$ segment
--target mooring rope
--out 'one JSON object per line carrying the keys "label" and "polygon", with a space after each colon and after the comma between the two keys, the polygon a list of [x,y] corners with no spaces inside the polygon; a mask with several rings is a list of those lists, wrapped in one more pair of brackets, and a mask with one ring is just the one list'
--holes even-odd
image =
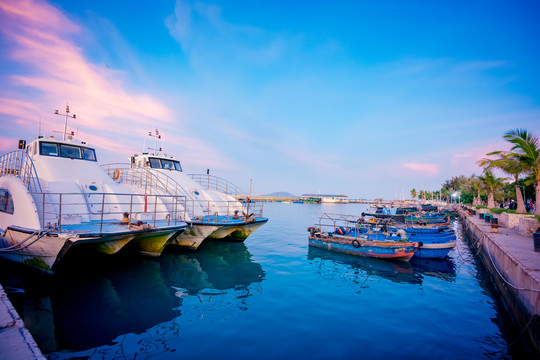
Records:
{"label": "mooring rope", "polygon": [[[0,249],[0,252],[15,252],[27,248],[39,240],[43,237],[49,233],[45,232],[38,231],[31,234],[26,238],[20,242],[11,246],[4,248]],[[35,235],[39,235],[36,238],[36,239],[22,247],[20,246],[30,239]]]}

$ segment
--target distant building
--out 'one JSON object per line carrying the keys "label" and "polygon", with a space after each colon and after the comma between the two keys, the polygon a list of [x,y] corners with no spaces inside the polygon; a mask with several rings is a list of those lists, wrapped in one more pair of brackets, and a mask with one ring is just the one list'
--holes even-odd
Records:
{"label": "distant building", "polygon": [[328,194],[303,194],[300,198],[301,200],[316,199],[320,199],[320,202],[325,203],[346,203],[350,201],[346,195]]}

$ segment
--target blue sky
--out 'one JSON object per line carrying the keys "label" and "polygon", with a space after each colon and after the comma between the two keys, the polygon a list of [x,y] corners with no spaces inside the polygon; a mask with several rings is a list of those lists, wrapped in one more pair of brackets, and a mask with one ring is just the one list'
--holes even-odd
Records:
{"label": "blue sky", "polygon": [[175,155],[188,173],[204,172],[209,167],[213,175],[225,177],[246,190],[253,178],[253,192],[338,193],[354,198],[399,198],[413,189],[437,190],[448,177],[481,173],[476,163],[487,152],[508,147],[501,139],[505,131],[519,126],[540,135],[540,52],[538,15],[540,7],[536,1],[340,1],[324,2],[302,1],[133,1],[129,2],[85,1],[0,0],[0,128],[0,152],[12,150],[18,138],[35,139],[40,120],[44,135],[62,129],[62,119],[51,114],[68,103],[78,118],[69,127],[98,148],[101,162],[123,161],[133,153],[141,153],[148,131],[158,127],[164,137],[161,145],[167,154]]}

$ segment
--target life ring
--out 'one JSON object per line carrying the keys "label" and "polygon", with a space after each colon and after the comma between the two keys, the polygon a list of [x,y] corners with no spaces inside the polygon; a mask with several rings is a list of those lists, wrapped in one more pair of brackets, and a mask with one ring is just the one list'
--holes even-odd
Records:
{"label": "life ring", "polygon": [[360,247],[360,243],[359,241],[355,239],[356,240],[352,240],[352,246],[356,248],[359,248]]}
{"label": "life ring", "polygon": [[117,169],[115,169],[113,173],[113,179],[116,180],[118,179],[120,175],[120,171]]}

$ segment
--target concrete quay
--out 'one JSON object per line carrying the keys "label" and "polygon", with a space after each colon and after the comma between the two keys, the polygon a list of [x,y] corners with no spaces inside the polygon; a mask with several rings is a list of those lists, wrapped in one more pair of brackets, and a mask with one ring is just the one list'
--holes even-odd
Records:
{"label": "concrete quay", "polygon": [[477,216],[468,216],[465,211],[460,210],[459,215],[462,220],[463,226],[470,240],[470,244],[478,254],[489,272],[506,305],[524,336],[528,337],[533,346],[540,352],[540,252],[535,252],[532,237],[520,235],[519,230],[509,229],[500,226],[497,233],[492,232],[491,224],[487,223]]}
{"label": "concrete quay", "polygon": [[31,335],[25,327],[23,322],[9,300],[2,286],[0,284],[0,359],[5,360],[45,360],[45,359]]}

